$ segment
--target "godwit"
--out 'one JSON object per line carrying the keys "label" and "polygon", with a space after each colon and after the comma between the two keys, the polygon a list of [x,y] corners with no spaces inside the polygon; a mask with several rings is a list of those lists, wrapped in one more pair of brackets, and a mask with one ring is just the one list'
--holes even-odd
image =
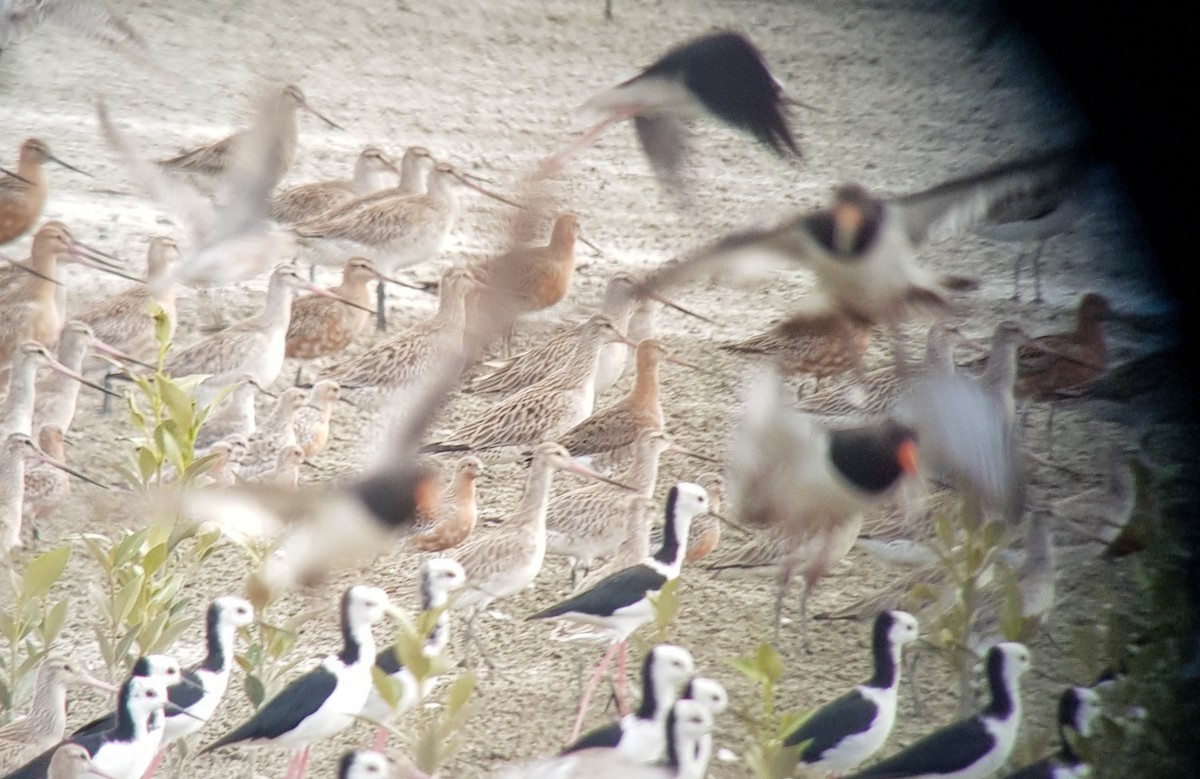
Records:
{"label": "godwit", "polygon": [[54,371],[48,376],[38,379],[35,390],[34,422],[37,427],[48,425],[55,426],[65,434],[69,430],[75,415],[78,396],[81,385],[78,379],[83,367],[84,360],[93,348],[102,353],[120,353],[95,337],[91,327],[80,320],[72,319],[62,329],[56,354],[57,363],[69,369],[70,373]]}
{"label": "godwit", "polygon": [[561,754],[568,754],[594,748],[607,748],[633,762],[657,762],[665,755],[667,736],[665,722],[672,708],[694,673],[694,661],[687,649],[669,644],[658,644],[647,652],[642,665],[642,696],[638,709],[605,726],[594,729],[571,743]]}
{"label": "godwit", "polygon": [[[152,762],[162,738],[162,711],[167,702],[167,681],[159,676],[130,676],[119,688],[117,706],[118,716],[114,727],[104,732],[73,737],[68,742],[82,747],[90,755],[96,774],[116,779],[134,779],[142,776]],[[39,779],[46,776],[54,753],[53,749],[44,752],[6,776],[12,779]]]}
{"label": "godwit", "polygon": [[683,550],[692,517],[709,510],[707,495],[699,485],[682,481],[674,485],[668,494],[663,542],[657,551],[638,564],[613,574],[589,589],[581,592],[554,606],[532,615],[527,619],[564,619],[597,627],[612,640],[584,692],[571,739],[577,738],[593,692],[614,653],[618,655],[617,695],[623,712],[624,680],[624,655],[626,639],[637,629],[653,620],[655,611],[650,596],[657,595],[668,582],[678,578],[683,561]]}
{"label": "godwit", "polygon": [[87,175],[53,155],[46,144],[36,138],[29,138],[21,144],[16,176],[7,175],[0,177],[0,245],[6,244],[21,236],[33,226],[42,211],[48,188],[44,167],[45,161],[49,160],[75,172]]}
{"label": "godwit", "polygon": [[591,748],[556,757],[521,763],[499,772],[496,779],[704,779],[711,755],[711,741],[708,737],[713,727],[713,714],[701,703],[690,700],[679,700],[671,709],[666,719],[666,758],[661,762],[652,765],[645,752],[633,761],[607,748]]}
{"label": "godwit", "polygon": [[322,219],[339,219],[369,204],[398,197],[425,195],[428,190],[428,180],[437,162],[426,148],[414,146],[406,150],[400,165],[400,181],[395,187],[357,196],[336,205],[318,216]]}
{"label": "godwit", "polygon": [[711,115],[754,136],[782,158],[801,156],[784,116],[783,104],[790,101],[766,66],[764,57],[748,39],[735,32],[721,31],[690,40],[675,47],[636,76],[590,98],[583,109],[605,114],[603,120],[585,132],[575,143],[543,164],[543,172],[552,172],[563,165],[569,156],[591,144],[608,126],[632,117],[639,141],[661,183],[675,190],[682,186],[681,174],[687,151],[687,137],[681,121]]}
{"label": "godwit", "polygon": [[177,321],[175,285],[168,280],[171,266],[180,256],[179,248],[172,238],[158,235],[150,240],[147,256],[147,276],[145,284],[137,284],[120,293],[88,305],[76,318],[88,323],[99,339],[140,360],[151,361],[157,357],[158,345],[151,308],[152,303],[162,310],[167,319],[166,340],[172,340]]}
{"label": "godwit", "polygon": [[[449,638],[449,613],[446,607],[450,594],[462,587],[466,579],[465,572],[456,561],[445,558],[433,558],[425,561],[420,568],[419,581],[420,611],[427,612],[442,608],[422,646],[422,655],[432,661],[443,653]],[[394,643],[380,651],[375,658],[375,667],[400,685],[399,694],[394,708],[385,701],[373,687],[359,715],[381,724],[373,745],[373,749],[382,749],[386,742],[387,730],[384,726],[396,716],[411,710],[426,699],[437,681],[436,677],[427,679],[419,686],[411,670],[406,668]]]}
{"label": "godwit", "polygon": [[[787,554],[780,560],[775,622],[777,631],[781,617],[782,598],[794,572],[803,574],[806,586],[801,599],[801,626],[806,621],[808,595],[821,577],[850,550],[862,524],[863,513],[891,495],[917,468],[917,432],[890,420],[847,429],[828,430],[811,417],[793,410],[780,398],[781,379],[770,372],[751,382],[745,396],[744,410],[728,449],[729,485],[744,525],[768,529],[768,537],[779,537]],[[714,563],[710,568],[742,567],[735,552],[726,563]]]}
{"label": "godwit", "polygon": [[523,313],[532,313],[552,307],[566,295],[574,273],[575,261],[574,247],[579,231],[578,217],[573,214],[564,214],[555,219],[549,244],[512,250],[490,260],[473,269],[473,274],[482,282],[497,289],[497,282],[506,285],[501,289],[515,297],[517,309]]}
{"label": "godwit", "polygon": [[349,727],[369,696],[372,686],[371,670],[377,647],[371,629],[390,609],[386,592],[377,588],[358,585],[347,589],[341,598],[340,617],[343,646],[339,653],[328,656],[315,668],[294,680],[277,695],[265,704],[247,721],[202,750],[201,754],[232,744],[281,747],[293,751],[293,759],[287,773],[287,779],[302,779],[310,746]]}
{"label": "godwit", "polygon": [[[1106,297],[1097,293],[1088,293],[1081,297],[1077,310],[1075,326],[1072,331],[1040,336],[1018,351],[1018,369],[1016,393],[1019,397],[1042,401],[1053,400],[1055,392],[1064,388],[1095,380],[1107,369],[1108,356],[1103,322],[1116,316]],[[1048,429],[1052,421],[1052,415],[1048,421]]]}
{"label": "godwit", "polygon": [[455,471],[442,496],[437,514],[420,518],[418,526],[407,542],[409,548],[425,552],[438,552],[450,549],[463,542],[474,530],[477,520],[476,482],[483,469],[483,462],[472,455],[458,459]]}
{"label": "godwit", "polygon": [[663,361],[695,369],[693,365],[671,355],[659,340],[649,339],[639,343],[636,348],[636,376],[634,386],[626,397],[614,404],[594,413],[555,439],[576,457],[606,454],[619,458],[628,451],[643,431],[662,429],[664,420],[659,394],[658,365]]}
{"label": "godwit", "polygon": [[285,356],[289,358],[310,359],[336,354],[343,350],[365,326],[370,312],[371,297],[367,288],[368,281],[388,282],[407,287],[413,286],[382,275],[368,259],[354,256],[345,263],[341,284],[331,290],[336,295],[357,305],[351,306],[319,296],[306,296],[294,300],[287,336]]}
{"label": "godwit", "polygon": [[276,464],[279,452],[284,448],[297,445],[295,429],[295,414],[303,404],[307,394],[301,387],[288,387],[278,398],[272,412],[249,440],[246,467],[249,476],[259,475]]}
{"label": "godwit", "polygon": [[948,725],[913,743],[899,752],[848,779],[904,779],[920,777],[927,779],[983,779],[993,776],[1006,763],[1015,743],[1021,719],[1020,676],[1031,667],[1029,650],[1020,643],[1004,642],[989,650],[985,663],[991,699],[988,705],[976,715]]}
{"label": "godwit", "polygon": [[486,534],[475,534],[453,551],[453,558],[461,564],[467,576],[466,586],[455,601],[455,607],[472,608],[466,624],[465,642],[478,641],[473,632],[474,621],[478,614],[496,600],[516,595],[531,584],[541,569],[546,549],[546,507],[554,471],[563,470],[606,481],[603,477],[572,461],[568,452],[554,442],[545,442],[535,447],[523,494],[513,514],[494,531]]}
{"label": "godwit", "polygon": [[356,160],[352,178],[320,181],[294,186],[284,190],[272,197],[268,211],[270,218],[280,223],[293,224],[325,214],[334,207],[357,197],[385,190],[394,186],[394,180],[389,174],[400,175],[401,171],[386,153],[374,146],[367,146],[361,151]]}
{"label": "godwit", "polygon": [[[305,456],[303,448],[297,445],[288,445],[278,449],[273,470],[264,475],[262,471],[254,472],[244,477],[249,481],[262,481],[288,488],[295,488],[299,485],[300,477],[300,467],[307,462]],[[244,465],[240,470],[245,471]]]}
{"label": "godwit", "polygon": [[[253,128],[248,128],[207,145],[198,147],[159,162],[162,167],[168,170],[206,177],[220,176],[237,167],[239,155],[256,142]],[[301,89],[291,83],[279,89],[274,98],[278,105],[278,131],[280,142],[267,161],[267,172],[272,180],[279,181],[292,166],[296,151],[298,131],[296,116],[297,109],[303,109],[337,130],[342,128],[309,105]]]}
{"label": "godwit", "polygon": [[762,356],[773,361],[783,375],[801,374],[815,379],[814,387],[819,389],[822,379],[840,375],[853,370],[861,370],[861,361],[870,343],[871,329],[848,318],[833,310],[799,311],[765,331],[738,342],[720,345],[721,349],[739,354]]}
{"label": "godwit", "polygon": [[312,458],[325,447],[330,435],[330,422],[334,403],[340,399],[340,385],[335,381],[324,379],[314,384],[304,405],[297,409],[293,419],[296,442],[304,451],[306,457]]}
{"label": "godwit", "polygon": [[85,748],[77,744],[67,743],[55,749],[46,773],[47,779],[81,779],[88,776],[102,776],[93,762]]}
{"label": "godwit", "polygon": [[0,407],[0,437],[13,432],[21,432],[27,435],[32,434],[35,405],[36,372],[39,367],[45,366],[56,372],[69,376],[76,381],[101,391],[109,392],[102,387],[87,380],[82,376],[56,361],[45,347],[36,342],[30,341],[23,343],[16,355],[9,382],[9,390]]}
{"label": "godwit", "polygon": [[[611,556],[619,545],[634,534],[627,517],[631,503],[629,492],[601,484],[589,484],[560,494],[551,500],[547,512],[547,554],[572,558],[572,582],[581,573],[587,573],[597,559]],[[629,486],[643,501],[649,501],[654,494],[660,455],[675,444],[659,429],[646,429],[639,434],[634,446],[634,457],[625,470],[616,476],[617,481]],[[630,564],[647,556],[644,552],[635,556]]]}
{"label": "godwit", "polygon": [[442,441],[423,447],[428,452],[474,450],[526,446],[553,439],[580,422],[591,413],[594,401],[594,381],[601,350],[606,343],[627,341],[606,317],[597,314],[584,325],[573,357],[547,377],[502,401],[477,418],[460,427]]}
{"label": "godwit", "polygon": [[687,278],[731,268],[743,273],[763,271],[763,262],[749,262],[748,255],[786,265],[808,267],[816,276],[818,290],[828,305],[862,324],[880,324],[890,327],[898,370],[903,370],[905,360],[898,326],[920,308],[941,315],[951,311],[951,292],[972,286],[969,279],[937,276],[916,262],[918,246],[931,234],[961,232],[979,220],[994,201],[1029,191],[1056,174],[1057,167],[1074,152],[1059,150],[950,181],[922,192],[891,199],[877,197],[858,184],[844,184],[835,189],[833,206],[797,216],[774,228],[750,230],[730,235],[683,262],[665,267],[647,280],[656,288]]}
{"label": "godwit", "polygon": [[67,723],[67,692],[69,687],[83,685],[112,692],[117,688],[89,676],[76,661],[52,657],[43,660],[39,667],[28,712],[0,729],[0,769],[5,771],[23,764],[38,754],[62,741]]}
{"label": "godwit", "polygon": [[253,437],[257,429],[255,400],[260,388],[253,376],[246,374],[237,379],[231,392],[225,396],[203,421],[195,440],[195,449],[200,450],[232,436],[240,436],[248,440]]}
{"label": "godwit", "polygon": [[221,177],[215,199],[211,199],[150,161],[113,123],[103,102],[97,101],[97,115],[105,139],[119,154],[137,184],[179,220],[187,234],[181,257],[155,286],[162,289],[175,282],[198,286],[224,285],[254,277],[279,263],[294,260],[298,250],[292,234],[272,229],[266,214],[267,199],[282,174],[278,169],[286,147],[287,124],[294,130],[294,111],[288,101],[267,97],[258,102],[254,124],[238,142],[237,153],[231,156],[232,163]]}
{"label": "godwit", "polygon": [[323,370],[319,377],[337,381],[343,387],[346,397],[360,407],[377,408],[397,390],[418,383],[433,365],[462,351],[467,295],[479,287],[473,277],[464,269],[450,269],[443,275],[439,290],[439,306],[434,317],[371,347],[361,354],[344,358]]}
{"label": "godwit", "polygon": [[292,264],[277,265],[270,279],[263,308],[260,313],[233,325],[181,350],[171,352],[164,363],[163,372],[175,377],[199,374],[210,374],[198,388],[198,397],[204,403],[219,389],[232,383],[244,375],[252,376],[259,386],[268,387],[274,382],[283,366],[286,336],[290,320],[291,306],[295,288],[306,288],[317,294],[340,300],[335,294],[304,279]]}
{"label": "godwit", "polygon": [[65,318],[65,298],[59,299],[60,286],[57,268],[58,262],[72,260],[120,275],[124,275],[92,258],[94,251],[76,242],[63,224],[51,221],[44,224],[34,237],[28,269],[33,273],[25,273],[23,269],[13,269],[15,274],[0,294],[0,306],[15,307],[23,303],[28,311],[24,315],[10,317],[8,326],[0,327],[0,366],[12,358],[12,350],[21,340],[32,339],[48,345],[56,344]]}
{"label": "godwit", "polygon": [[1042,759],[1005,776],[1004,779],[1080,779],[1091,775],[1091,769],[1084,757],[1077,752],[1074,745],[1092,735],[1093,725],[1103,709],[1101,697],[1092,688],[1073,686],[1066,689],[1059,698],[1057,719],[1060,747],[1057,753]]}
{"label": "godwit", "polygon": [[[67,499],[70,491],[70,476],[56,465],[50,465],[42,461],[38,461],[26,466],[24,476],[23,515],[26,521],[35,521],[41,519],[55,510]],[[66,463],[63,431],[56,426],[46,425],[39,428],[38,435],[38,448],[49,458],[57,463]]]}
{"label": "godwit", "polygon": [[[543,343],[527,351],[499,361],[493,371],[473,379],[469,386],[470,392],[512,394],[543,378],[573,353],[582,327],[582,323],[562,330]],[[606,286],[599,313],[608,317],[619,331],[625,332],[633,303],[634,279],[629,273],[619,272],[612,277]],[[614,384],[623,371],[630,349],[624,342],[605,345],[597,372],[595,385],[597,394]]]}
{"label": "godwit", "polygon": [[804,744],[797,761],[816,770],[840,775],[855,768],[875,753],[886,743],[896,719],[897,699],[903,647],[919,639],[917,619],[904,611],[883,611],[875,618],[872,633],[873,674],[864,683],[820,707],[784,738],[785,747]]}

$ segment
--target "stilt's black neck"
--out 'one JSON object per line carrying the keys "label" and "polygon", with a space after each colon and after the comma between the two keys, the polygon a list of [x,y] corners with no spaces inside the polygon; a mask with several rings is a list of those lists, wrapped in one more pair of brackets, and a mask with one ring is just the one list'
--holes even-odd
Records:
{"label": "stilt's black neck", "polygon": [[638,719],[649,721],[653,720],[658,710],[658,703],[654,681],[654,661],[655,653],[653,649],[647,653],[643,662],[642,675],[642,701],[635,715]]}
{"label": "stilt's black neck", "polygon": [[667,717],[666,724],[667,744],[667,756],[665,765],[677,769],[680,764],[680,760],[678,750],[680,740],[676,733],[677,719],[675,709],[676,708],[672,707]]}
{"label": "stilt's black neck", "polygon": [[672,566],[678,563],[681,552],[681,544],[678,536],[677,519],[678,488],[672,487],[668,495],[666,506],[662,542],[658,550],[654,553],[653,558],[664,565]]}
{"label": "stilt's black neck", "polygon": [[1015,709],[1015,702],[1005,672],[1005,654],[997,649],[993,649],[989,653],[987,659],[987,675],[991,697],[989,704],[982,712],[983,716],[999,719],[1006,719],[1012,715]]}
{"label": "stilt's black neck", "polygon": [[362,651],[361,643],[355,635],[349,620],[350,592],[349,588],[342,597],[340,608],[341,630],[343,638],[343,647],[338,657],[345,666],[354,665],[361,659]]}
{"label": "stilt's black neck", "polygon": [[1080,703],[1073,689],[1070,689],[1060,697],[1058,715],[1058,729],[1060,740],[1059,760],[1066,765],[1074,765],[1081,762],[1079,755],[1073,749],[1067,735],[1067,730],[1077,730],[1078,724],[1078,711]]}
{"label": "stilt's black neck", "polygon": [[221,613],[221,607],[215,602],[209,606],[206,616],[206,656],[197,668],[214,673],[220,673],[226,670],[228,661],[227,648],[220,629]]}
{"label": "stilt's black neck", "polygon": [[132,742],[137,734],[137,727],[131,710],[132,696],[132,676],[120,688],[116,713],[115,725],[106,735],[106,741]]}
{"label": "stilt's black neck", "polygon": [[884,612],[875,620],[872,639],[873,669],[873,674],[865,686],[881,689],[887,689],[893,687],[897,680],[897,654],[890,639],[890,633],[894,622],[889,613]]}

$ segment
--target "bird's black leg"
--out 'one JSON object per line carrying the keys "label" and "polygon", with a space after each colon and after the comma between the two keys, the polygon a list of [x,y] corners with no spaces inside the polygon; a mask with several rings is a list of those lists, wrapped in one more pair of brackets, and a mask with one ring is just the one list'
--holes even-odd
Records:
{"label": "bird's black leg", "polygon": [[1020,292],[1020,287],[1021,265],[1025,255],[1025,245],[1021,243],[1014,263],[1013,272],[1013,291],[1011,300],[1015,302],[1019,302],[1021,297]]}
{"label": "bird's black leg", "polygon": [[381,280],[377,282],[377,329],[380,333],[386,330],[386,296],[385,283]]}
{"label": "bird's black leg", "polygon": [[1043,299],[1042,295],[1040,273],[1040,257],[1044,248],[1045,240],[1041,240],[1038,244],[1033,256],[1032,264],[1035,283],[1035,302],[1041,303]]}

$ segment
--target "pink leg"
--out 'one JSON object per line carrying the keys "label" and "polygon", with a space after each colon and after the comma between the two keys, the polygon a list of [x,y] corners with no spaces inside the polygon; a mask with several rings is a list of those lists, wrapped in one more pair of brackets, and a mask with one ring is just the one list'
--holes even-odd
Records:
{"label": "pink leg", "polygon": [[295,751],[292,755],[287,771],[285,775],[285,779],[296,779],[296,770],[303,751]]}
{"label": "pink leg", "polygon": [[305,773],[307,761],[309,756],[310,747],[306,746],[300,753],[299,764],[295,779],[303,779]]}
{"label": "pink leg", "polygon": [[585,689],[578,714],[568,743],[574,743],[579,737],[585,715],[593,693],[616,648],[615,642],[608,649],[596,669],[588,685]]}
{"label": "pink leg", "polygon": [[638,113],[639,107],[629,106],[618,110],[582,133],[574,142],[564,149],[541,163],[538,170],[539,175],[553,175],[561,170],[569,159],[585,148],[589,146],[605,131],[612,125],[630,118]]}
{"label": "pink leg", "polygon": [[144,774],[142,779],[151,779],[164,756],[166,751],[166,747],[162,747],[157,752],[151,763]]}
{"label": "pink leg", "polygon": [[615,693],[617,701],[619,715],[624,717],[629,711],[626,693],[626,643],[623,639],[616,643],[618,647],[617,662],[617,681],[615,687]]}
{"label": "pink leg", "polygon": [[377,751],[382,751],[385,747],[389,732],[386,728],[381,727],[377,731],[372,746],[372,750]]}

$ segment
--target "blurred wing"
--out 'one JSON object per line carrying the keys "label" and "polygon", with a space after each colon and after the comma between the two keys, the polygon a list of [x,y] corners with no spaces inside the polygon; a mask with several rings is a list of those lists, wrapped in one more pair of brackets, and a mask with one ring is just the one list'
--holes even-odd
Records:
{"label": "blurred wing", "polygon": [[939,241],[968,232],[977,224],[987,221],[1011,221],[1036,218],[1067,194],[1080,171],[1091,163],[1085,146],[1072,146],[1021,160],[1004,163],[984,171],[946,182],[924,191],[891,199],[891,203],[898,208],[912,243],[917,245],[926,240]]}
{"label": "blurred wing", "polygon": [[634,126],[640,144],[661,183],[669,190],[676,193],[682,193],[684,189],[682,173],[689,154],[689,146],[686,130],[681,122],[673,117],[662,115],[638,116],[634,118]]}
{"label": "blurred wing", "polygon": [[102,99],[97,99],[97,115],[105,140],[119,153],[137,185],[165,209],[173,214],[186,228],[194,248],[199,246],[203,235],[208,231],[214,216],[211,203],[195,189],[183,181],[168,175],[156,164],[143,155],[111,121],[107,108]]}
{"label": "blurred wing", "polygon": [[918,445],[922,466],[955,483],[988,506],[999,509],[1009,521],[1018,521],[1024,509],[1026,478],[1023,453],[1017,433],[999,404],[975,381],[959,376],[935,376],[918,379],[897,402],[894,411],[896,419],[918,430]]}

